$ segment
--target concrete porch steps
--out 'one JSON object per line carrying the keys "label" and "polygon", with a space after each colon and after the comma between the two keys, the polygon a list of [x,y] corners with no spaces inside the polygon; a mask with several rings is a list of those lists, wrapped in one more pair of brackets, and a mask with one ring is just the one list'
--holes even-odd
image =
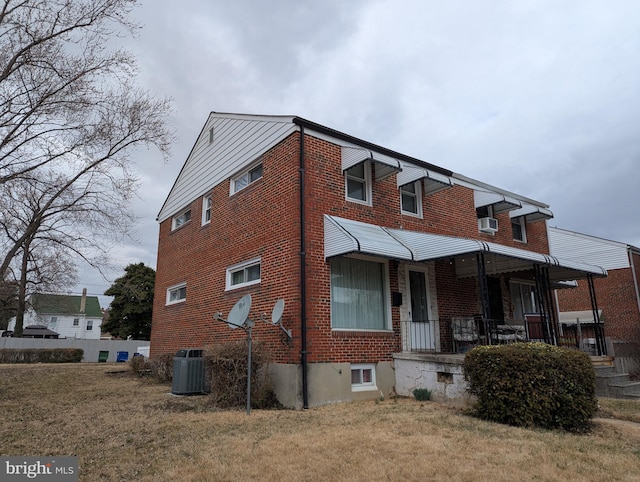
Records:
{"label": "concrete porch steps", "polygon": [[640,382],[635,382],[630,380],[629,374],[623,374],[617,373],[614,365],[598,365],[594,367],[596,375],[596,396],[601,397],[617,398],[622,399],[640,399]]}

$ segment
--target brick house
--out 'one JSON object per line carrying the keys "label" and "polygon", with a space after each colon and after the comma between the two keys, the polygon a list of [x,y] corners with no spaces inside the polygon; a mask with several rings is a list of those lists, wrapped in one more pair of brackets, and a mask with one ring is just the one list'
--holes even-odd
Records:
{"label": "brick house", "polygon": [[[272,370],[277,396],[287,406],[304,407],[405,392],[418,385],[407,366],[428,361],[434,364],[433,381],[446,385],[452,382],[448,368],[438,369],[449,354],[464,351],[466,343],[531,338],[553,338],[556,322],[552,291],[569,280],[606,276],[605,269],[575,261],[561,260],[549,255],[546,220],[553,216],[547,205],[297,117],[211,113],[158,215],[160,230],[150,356],[219,343],[242,334],[213,319],[216,312],[226,313],[247,293],[253,298],[250,318],[256,321],[253,338],[266,341],[274,352]],[[292,336],[258,320],[281,298],[285,303],[282,323]],[[526,324],[528,313],[546,321],[540,330]]]}
{"label": "brick house", "polygon": [[[594,281],[597,296],[598,316],[602,320],[611,349],[608,354],[615,356],[617,367],[623,372],[637,371],[640,367],[640,249],[630,245],[554,227],[549,227],[549,241],[551,253],[567,259],[573,259],[589,263],[596,263],[607,270],[609,276]],[[586,329],[586,334],[591,335],[590,326],[594,321],[588,285],[578,281],[578,288],[571,290],[561,290],[556,293],[559,313],[560,326],[575,329],[579,321]]]}

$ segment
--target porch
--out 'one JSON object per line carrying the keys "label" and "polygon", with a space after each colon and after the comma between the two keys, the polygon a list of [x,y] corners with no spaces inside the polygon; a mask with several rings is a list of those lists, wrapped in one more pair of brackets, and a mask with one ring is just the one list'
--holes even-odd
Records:
{"label": "porch", "polygon": [[[524,320],[488,319],[479,314],[472,316],[460,316],[435,320],[401,320],[402,353],[440,353],[463,354],[476,346],[505,344],[517,342],[541,342],[583,351],[592,356],[602,356],[606,354],[603,323],[592,323],[582,329],[580,324],[553,326],[548,318],[536,313],[525,314]],[[437,324],[440,337],[440,351],[434,350],[433,332]]]}
{"label": "porch", "polygon": [[[425,388],[431,390],[432,400],[452,405],[465,407],[473,404],[474,398],[468,393],[463,370],[464,354],[427,353],[423,352],[406,352],[394,354],[395,382],[396,393],[401,396],[412,397],[414,388]],[[591,356],[592,363],[596,372],[596,395],[600,396],[620,398],[640,398],[640,382],[620,381],[629,375],[616,373],[613,358],[608,356]]]}

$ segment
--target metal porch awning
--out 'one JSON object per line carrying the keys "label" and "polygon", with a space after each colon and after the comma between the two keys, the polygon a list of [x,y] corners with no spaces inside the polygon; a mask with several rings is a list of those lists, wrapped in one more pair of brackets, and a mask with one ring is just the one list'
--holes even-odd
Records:
{"label": "metal porch awning", "polygon": [[398,160],[389,156],[375,152],[365,148],[357,147],[341,146],[342,168],[343,172],[352,167],[362,162],[369,160],[376,164],[375,172],[377,182],[403,170]]}
{"label": "metal porch awning", "polygon": [[406,165],[402,165],[402,171],[397,174],[397,186],[400,187],[419,180],[423,180],[424,189],[424,193],[428,195],[453,186],[453,184],[450,177],[421,167]]}
{"label": "metal porch awning", "polygon": [[456,274],[459,278],[477,276],[476,254],[483,253],[486,264],[485,268],[486,274],[494,274],[532,269],[536,265],[548,268],[550,282],[556,282],[583,279],[589,276],[603,277],[607,275],[606,270],[598,266],[559,258],[549,255],[474,239],[445,236],[399,229],[393,229],[332,216],[325,214],[324,221],[325,243],[325,259],[335,256],[353,253],[368,254],[393,259],[419,262],[443,259],[456,259]]}
{"label": "metal porch awning", "polygon": [[492,206],[494,214],[497,214],[521,208],[523,204],[518,200],[509,196],[495,192],[487,191],[474,190],[474,204],[476,209],[481,207]]}
{"label": "metal porch awning", "polygon": [[541,207],[532,205],[524,204],[521,208],[510,211],[509,214],[511,219],[522,216],[524,216],[527,223],[530,223],[543,220],[547,220],[553,218],[553,213],[548,209]]}

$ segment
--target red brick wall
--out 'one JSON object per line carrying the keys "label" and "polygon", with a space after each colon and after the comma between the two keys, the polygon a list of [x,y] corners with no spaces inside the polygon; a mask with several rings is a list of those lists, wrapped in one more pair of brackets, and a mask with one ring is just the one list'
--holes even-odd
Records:
{"label": "red brick wall", "polygon": [[[271,341],[274,347],[276,362],[293,363],[298,360],[300,332],[300,294],[298,289],[300,272],[298,140],[294,134],[263,156],[263,177],[237,193],[229,197],[229,179],[212,190],[213,204],[212,222],[208,225],[201,226],[201,198],[192,201],[192,220],[182,227],[171,233],[171,219],[161,222],[151,343],[152,356],[164,353],[172,353],[182,347],[201,347],[232,338],[243,338],[245,333],[241,329],[231,330],[224,323],[213,320],[214,313],[220,311],[226,317],[234,304],[242,295],[249,293],[253,299],[251,318],[255,320],[254,339]],[[261,256],[261,284],[225,292],[226,269],[231,265]],[[293,328],[294,342],[285,344],[282,331],[259,320],[260,314],[265,313],[269,321],[274,303],[279,297],[286,300],[283,322],[287,328]],[[165,306],[166,288],[181,282],[187,282],[187,302]]]}
{"label": "red brick wall", "polygon": [[[268,319],[277,298],[285,299],[284,325],[293,330],[293,340],[285,344],[282,331],[257,320],[253,338],[267,341],[274,346],[276,362],[297,363],[300,358],[300,319],[301,313],[299,220],[299,134],[295,133],[263,156],[263,178],[230,197],[228,180],[213,189],[213,218],[210,225],[201,227],[201,199],[193,200],[191,222],[171,233],[171,219],[161,222],[152,333],[151,354],[172,353],[183,347],[200,347],[245,335],[241,330],[230,330],[225,324],[213,320],[213,314],[219,310],[225,317],[233,305],[242,295],[249,293],[253,296],[252,318],[266,312]],[[392,359],[392,354],[401,350],[399,308],[392,307],[392,331],[379,333],[332,331],[330,316],[330,264],[324,260],[324,213],[388,227],[475,238],[548,253],[545,222],[527,225],[528,244],[513,242],[508,213],[497,215],[501,227],[496,236],[478,233],[472,189],[457,186],[423,198],[423,220],[400,214],[400,201],[395,176],[373,183],[373,206],[366,206],[346,200],[340,146],[305,135],[305,211],[308,362],[372,362]],[[478,313],[476,278],[457,280],[452,266],[445,262],[437,262],[436,270],[439,313],[444,349],[449,349],[450,331],[448,319],[452,316]],[[226,267],[258,256],[262,258],[262,283],[240,290],[224,291]],[[187,301],[165,307],[166,288],[181,282],[187,282]],[[398,291],[397,265],[390,260],[390,291]]]}

